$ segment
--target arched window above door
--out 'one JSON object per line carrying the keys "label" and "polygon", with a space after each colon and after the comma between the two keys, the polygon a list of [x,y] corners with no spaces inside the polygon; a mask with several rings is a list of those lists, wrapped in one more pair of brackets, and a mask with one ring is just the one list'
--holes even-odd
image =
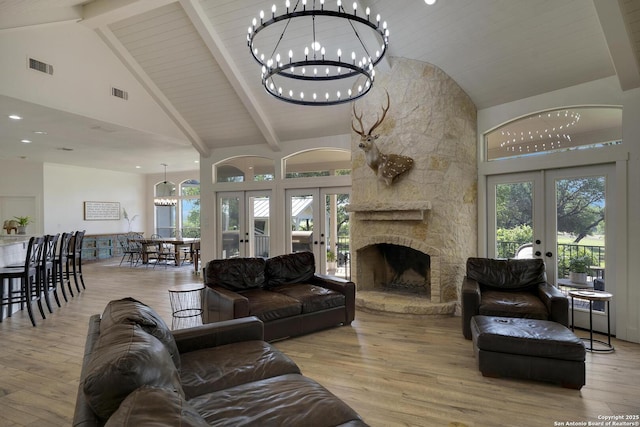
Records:
{"label": "arched window above door", "polygon": [[272,159],[255,156],[241,156],[222,161],[215,166],[215,177],[217,183],[230,182],[265,181],[270,181],[274,179],[275,171],[274,162]]}
{"label": "arched window above door", "polygon": [[294,178],[324,176],[339,175],[349,175],[351,172],[351,151],[345,150],[325,148],[305,151],[293,155],[285,159],[285,178]]}
{"label": "arched window above door", "polygon": [[175,183],[168,181],[164,181],[155,185],[155,197],[171,197],[176,195],[176,187]]}
{"label": "arched window above door", "polygon": [[180,195],[185,197],[200,196],[200,181],[193,179],[189,179],[191,180],[186,180],[180,183]]}
{"label": "arched window above door", "polygon": [[540,155],[562,151],[595,148],[622,143],[622,108],[617,106],[577,106],[575,107],[566,107],[538,112],[511,121],[487,133],[485,138],[486,148],[486,158],[490,161],[525,156]]}

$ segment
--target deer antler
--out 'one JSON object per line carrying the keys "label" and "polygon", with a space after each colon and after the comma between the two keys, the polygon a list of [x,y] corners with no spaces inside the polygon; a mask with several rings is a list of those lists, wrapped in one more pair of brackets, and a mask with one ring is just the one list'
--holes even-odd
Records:
{"label": "deer antler", "polygon": [[364,128],[362,121],[363,112],[359,115],[358,115],[355,108],[355,102],[353,105],[353,112],[354,116],[358,122],[361,130],[356,129],[352,120],[352,129],[357,133],[363,138],[368,137],[366,136],[371,136],[372,132],[382,123],[390,107],[390,98],[388,93],[389,92],[385,90],[387,98],[387,106],[382,108],[383,114],[381,118],[378,115],[376,121],[366,134]]}
{"label": "deer antler", "polygon": [[386,109],[384,106],[383,109],[383,113],[382,118],[376,120],[375,124],[372,126],[367,135],[371,135],[376,128],[382,123],[390,107],[390,100],[389,96],[388,91],[385,90],[387,99],[387,104]]}
{"label": "deer antler", "polygon": [[356,119],[357,119],[361,129],[360,131],[355,128],[352,120],[352,129],[362,137],[365,137],[366,135],[364,131],[364,127],[362,123],[362,115],[364,114],[360,114],[360,116],[358,116],[355,108],[355,101],[353,104],[353,112]]}

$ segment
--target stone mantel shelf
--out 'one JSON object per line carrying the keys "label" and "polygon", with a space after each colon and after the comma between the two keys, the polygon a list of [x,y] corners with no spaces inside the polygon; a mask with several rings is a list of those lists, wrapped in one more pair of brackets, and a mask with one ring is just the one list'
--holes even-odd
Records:
{"label": "stone mantel shelf", "polygon": [[347,211],[356,213],[361,220],[392,220],[396,221],[403,220],[420,221],[424,219],[425,212],[431,210],[431,201],[404,201],[406,202],[382,203],[353,204],[347,205]]}

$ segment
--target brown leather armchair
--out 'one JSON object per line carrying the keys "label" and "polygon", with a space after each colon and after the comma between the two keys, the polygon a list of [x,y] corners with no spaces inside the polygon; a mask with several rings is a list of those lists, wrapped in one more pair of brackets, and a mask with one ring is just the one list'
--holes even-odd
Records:
{"label": "brown leather armchair", "polygon": [[546,282],[546,274],[544,261],[540,259],[509,259],[469,258],[466,264],[466,275],[463,280],[462,289],[462,329],[465,339],[472,339],[470,324],[472,316],[478,315],[525,318],[549,320],[568,326],[568,298],[556,288]]}

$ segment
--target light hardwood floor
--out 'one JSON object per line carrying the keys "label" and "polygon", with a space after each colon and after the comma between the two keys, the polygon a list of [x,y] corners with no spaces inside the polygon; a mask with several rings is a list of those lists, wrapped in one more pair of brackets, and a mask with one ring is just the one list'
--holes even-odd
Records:
{"label": "light hardwood floor", "polygon": [[[610,354],[587,354],[587,384],[579,391],[565,389],[552,384],[506,379],[484,378],[477,370],[470,343],[461,336],[460,318],[435,318],[403,319],[358,311],[354,324],[275,343],[277,347],[293,358],[300,366],[303,373],[318,381],[349,404],[372,426],[557,426],[567,422],[597,422],[601,416],[621,415],[640,416],[640,345],[613,339],[617,352]],[[0,324],[0,426],[68,426],[72,419],[89,315],[101,313],[108,301],[127,296],[135,297],[156,309],[170,325],[171,320],[167,289],[178,284],[198,283],[201,279],[188,268],[154,269],[118,267],[116,261],[84,265],[87,289],[43,320],[38,317],[38,327],[32,327],[25,313],[20,312]]]}

